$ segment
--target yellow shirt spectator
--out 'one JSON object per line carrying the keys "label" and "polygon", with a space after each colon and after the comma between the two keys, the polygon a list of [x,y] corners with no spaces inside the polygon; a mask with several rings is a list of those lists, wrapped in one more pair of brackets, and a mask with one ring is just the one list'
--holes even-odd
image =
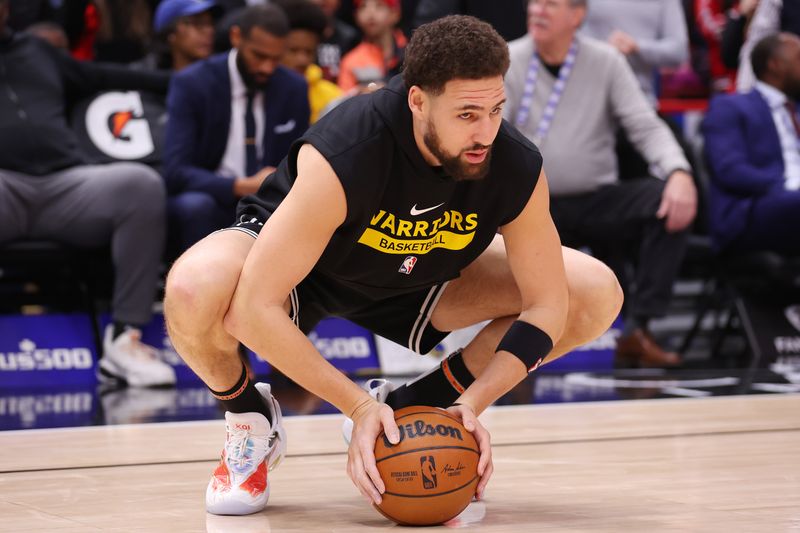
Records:
{"label": "yellow shirt spectator", "polygon": [[324,80],[322,68],[315,64],[311,64],[306,68],[305,75],[309,89],[309,101],[311,110],[310,123],[313,124],[320,118],[320,113],[333,101],[341,97],[343,93],[341,89],[335,84],[325,79]]}

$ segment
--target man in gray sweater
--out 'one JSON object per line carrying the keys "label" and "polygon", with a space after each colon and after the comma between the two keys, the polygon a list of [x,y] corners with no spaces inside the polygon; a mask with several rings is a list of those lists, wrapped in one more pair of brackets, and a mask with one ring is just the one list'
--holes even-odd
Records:
{"label": "man in gray sweater", "polygon": [[657,99],[654,81],[657,71],[662,67],[677,67],[689,60],[689,40],[682,0],[592,0],[584,26],[581,31],[583,35],[607,42],[613,46],[625,56],[635,73],[640,85],[653,105]]}
{"label": "man in gray sweater", "polygon": [[[696,214],[697,194],[688,161],[668,127],[657,117],[623,55],[606,43],[576,35],[586,15],[586,0],[530,0],[528,7],[529,35],[510,43],[511,66],[506,77],[507,102],[503,114],[541,148],[550,187],[552,216],[564,241],[570,245],[588,245],[613,266],[624,283],[623,266],[614,262],[634,249],[635,274],[628,291],[625,328],[617,346],[618,360],[643,366],[673,366],[680,362],[678,355],[660,348],[646,329],[650,319],[664,313],[671,297],[672,286],[684,255],[688,229]],[[620,127],[650,165],[653,176],[620,182],[615,154],[616,133]]]}

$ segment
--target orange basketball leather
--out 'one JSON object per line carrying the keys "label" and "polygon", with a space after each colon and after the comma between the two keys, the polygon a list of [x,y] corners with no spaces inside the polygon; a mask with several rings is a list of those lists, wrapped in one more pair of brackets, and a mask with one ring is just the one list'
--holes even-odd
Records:
{"label": "orange basketball leather", "polygon": [[385,516],[403,525],[432,525],[442,523],[456,516],[463,511],[472,499],[478,482],[477,468],[479,457],[479,448],[471,433],[466,430],[457,418],[442,409],[426,406],[411,406],[395,411],[395,419],[400,430],[401,441],[396,445],[391,445],[382,432],[378,437],[375,448],[377,466],[386,487],[382,503],[377,508]]}

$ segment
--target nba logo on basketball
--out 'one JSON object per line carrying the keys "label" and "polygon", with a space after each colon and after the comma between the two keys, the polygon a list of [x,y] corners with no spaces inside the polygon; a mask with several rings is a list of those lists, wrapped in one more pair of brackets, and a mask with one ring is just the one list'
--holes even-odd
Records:
{"label": "nba logo on basketball", "polygon": [[418,259],[414,256],[407,256],[404,260],[399,270],[400,273],[407,274],[411,274],[412,271]]}
{"label": "nba logo on basketball", "polygon": [[420,459],[420,465],[422,476],[423,488],[428,489],[435,489],[437,486],[437,481],[435,461],[433,456],[422,456]]}

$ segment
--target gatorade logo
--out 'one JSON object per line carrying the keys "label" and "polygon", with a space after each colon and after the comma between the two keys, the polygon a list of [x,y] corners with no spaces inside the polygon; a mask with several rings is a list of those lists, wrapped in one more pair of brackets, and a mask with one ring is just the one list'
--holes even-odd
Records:
{"label": "gatorade logo", "polygon": [[153,153],[155,148],[152,133],[148,122],[145,118],[141,96],[137,91],[128,92],[109,92],[100,95],[92,101],[86,112],[86,129],[89,137],[97,148],[114,159],[127,160],[134,160],[141,159]]}

